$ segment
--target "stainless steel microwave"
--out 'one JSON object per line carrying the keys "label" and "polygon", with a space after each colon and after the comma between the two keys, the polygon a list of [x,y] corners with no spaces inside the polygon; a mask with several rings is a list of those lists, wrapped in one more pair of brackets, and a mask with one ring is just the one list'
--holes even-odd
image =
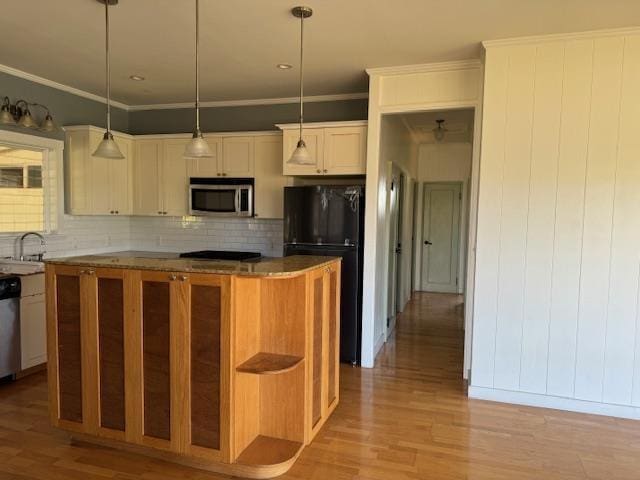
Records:
{"label": "stainless steel microwave", "polygon": [[189,209],[191,215],[225,216],[252,217],[254,208],[254,178],[190,178],[189,193]]}

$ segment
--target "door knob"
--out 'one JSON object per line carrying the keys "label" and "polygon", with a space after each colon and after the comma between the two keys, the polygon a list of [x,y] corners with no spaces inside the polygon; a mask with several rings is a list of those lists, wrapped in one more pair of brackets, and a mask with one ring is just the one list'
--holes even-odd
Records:
{"label": "door knob", "polygon": [[432,245],[432,242],[431,242],[427,240],[423,242],[425,243],[423,244],[428,245]]}

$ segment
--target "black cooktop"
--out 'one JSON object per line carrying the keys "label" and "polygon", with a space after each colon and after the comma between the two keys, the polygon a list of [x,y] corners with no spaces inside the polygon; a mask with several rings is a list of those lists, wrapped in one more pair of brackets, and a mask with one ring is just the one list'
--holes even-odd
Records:
{"label": "black cooktop", "polygon": [[221,251],[205,250],[203,251],[199,251],[183,253],[179,254],[181,258],[190,258],[214,260],[224,260],[241,261],[260,258],[262,253],[256,252]]}

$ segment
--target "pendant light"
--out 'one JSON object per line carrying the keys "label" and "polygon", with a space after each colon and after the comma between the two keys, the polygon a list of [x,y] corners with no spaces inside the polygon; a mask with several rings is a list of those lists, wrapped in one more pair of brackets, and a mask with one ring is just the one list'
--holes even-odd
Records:
{"label": "pendant light", "polygon": [[199,0],[196,0],[196,25],[195,29],[196,77],[196,99],[195,103],[196,117],[196,126],[191,140],[186,147],[184,157],[189,158],[209,158],[214,156],[208,144],[204,138],[200,129],[200,114],[199,105],[200,101],[199,82]]}
{"label": "pendant light", "polygon": [[111,132],[111,116],[110,93],[110,64],[109,41],[109,5],[117,5],[118,0],[96,0],[105,5],[106,48],[106,74],[107,124],[107,128],[102,140],[93,154],[96,157],[112,159],[123,159],[124,157],[115,141]]}
{"label": "pendant light", "polygon": [[312,16],[313,12],[310,7],[302,6],[292,8],[292,15],[297,18],[300,18],[300,77],[299,81],[300,95],[299,139],[296,148],[288,161],[288,164],[303,165],[314,165],[315,161],[308,152],[306,145],[303,139],[304,105],[303,92],[304,68],[304,19]]}
{"label": "pendant light", "polygon": [[447,129],[443,127],[444,119],[438,119],[437,121],[436,119],[437,127],[432,130],[434,137],[437,142],[439,142],[443,141],[445,134],[448,130]]}
{"label": "pendant light", "polygon": [[11,112],[11,105],[9,97],[4,97],[2,106],[0,110],[0,124],[11,125],[15,125],[16,122]]}

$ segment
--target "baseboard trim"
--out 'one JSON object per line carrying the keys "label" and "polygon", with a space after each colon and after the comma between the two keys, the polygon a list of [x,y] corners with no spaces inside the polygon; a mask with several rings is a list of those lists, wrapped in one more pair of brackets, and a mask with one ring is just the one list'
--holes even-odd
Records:
{"label": "baseboard trim", "polygon": [[640,420],[640,407],[604,403],[546,395],[531,393],[511,391],[498,389],[474,386],[469,386],[468,395],[470,398],[483,400],[545,408],[599,415]]}

